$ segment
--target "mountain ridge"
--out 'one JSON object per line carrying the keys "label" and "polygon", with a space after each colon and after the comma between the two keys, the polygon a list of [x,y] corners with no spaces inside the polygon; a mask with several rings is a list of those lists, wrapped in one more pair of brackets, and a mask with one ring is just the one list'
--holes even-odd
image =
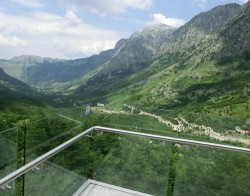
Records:
{"label": "mountain ridge", "polygon": [[[196,16],[178,30],[165,25],[149,26],[133,34],[127,39],[122,39],[117,42],[114,48],[88,58],[59,62],[52,65],[57,69],[45,69],[44,73],[38,73],[43,68],[50,67],[51,63],[36,65],[38,69],[30,68],[36,85],[44,84],[41,79],[49,79],[47,87],[62,90],[71,100],[79,100],[86,103],[98,101],[121,107],[125,103],[137,106],[152,106],[166,109],[170,108],[178,110],[187,109],[208,112],[226,113],[232,115],[247,115],[246,109],[250,103],[249,98],[249,71],[250,19],[249,2],[243,6],[232,4],[220,6]],[[232,104],[239,105],[242,114],[231,106]],[[55,73],[59,67],[63,69]],[[63,84],[58,89],[59,83]]]}
{"label": "mountain ridge", "polygon": [[4,94],[18,94],[27,95],[32,93],[32,89],[26,84],[19,80],[10,76],[3,71],[4,70],[0,68],[0,92]]}
{"label": "mountain ridge", "polygon": [[[148,65],[153,64],[153,66],[149,66],[143,67],[134,79],[133,79],[135,83],[141,83],[146,77],[150,77],[166,67],[178,62],[178,61],[182,61],[185,68],[185,63],[187,63],[191,60],[192,63],[192,58],[199,59],[203,59],[203,51],[198,56],[193,53],[203,45],[208,40],[210,40],[213,35],[208,34],[201,34],[199,30],[197,33],[195,32],[193,26],[197,25],[203,28],[205,27],[199,23],[204,22],[206,25],[209,21],[209,24],[215,24],[215,28],[210,28],[209,32],[213,31],[217,33],[217,26],[223,27],[230,20],[241,10],[241,6],[234,4],[228,4],[230,5],[219,6],[207,12],[195,16],[192,20],[182,27],[172,32],[171,36],[168,37],[168,41],[164,43],[160,50],[161,54],[155,61],[160,61],[161,63],[156,63],[148,62]],[[115,86],[120,86],[133,85],[128,78],[128,81],[121,80],[120,73],[113,74],[117,77],[112,80],[112,73],[111,73],[109,69],[108,73],[111,74],[111,80],[109,75],[105,75],[100,72],[88,80],[86,81],[85,85],[81,87],[77,90],[76,94],[81,94],[81,90],[85,94],[89,93],[83,89],[88,86],[93,87],[98,86],[98,82],[101,81],[100,84],[99,92],[107,93],[110,91],[108,85],[112,86],[112,88],[117,89]],[[227,13],[216,23],[212,23],[216,18],[213,13],[219,14],[218,13],[222,14]],[[197,42],[197,46],[193,47],[193,40]],[[125,77],[129,77],[133,72],[127,74]],[[134,74],[137,71],[139,70],[134,70]],[[228,13],[228,9],[232,10]],[[200,38],[196,36],[200,34]],[[177,69],[181,69],[179,65]],[[175,71],[176,71],[177,68],[176,66]],[[117,85],[114,82],[116,81]],[[223,7],[225,8],[223,11]],[[102,85],[106,83],[106,85]],[[97,91],[98,87],[96,87]],[[130,36],[133,37],[133,35]],[[123,81],[124,85],[122,83]]]}

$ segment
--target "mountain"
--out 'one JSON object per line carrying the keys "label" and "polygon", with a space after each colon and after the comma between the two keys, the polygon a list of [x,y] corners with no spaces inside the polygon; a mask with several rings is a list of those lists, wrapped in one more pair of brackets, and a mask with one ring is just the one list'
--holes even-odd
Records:
{"label": "mountain", "polygon": [[25,82],[29,82],[29,76],[26,70],[37,65],[45,63],[50,63],[61,62],[65,60],[54,59],[50,58],[45,58],[37,56],[29,55],[23,55],[21,56],[15,57],[9,60],[0,60],[0,67],[9,75],[15,78]]}
{"label": "mountain", "polygon": [[[102,98],[111,105],[117,105],[125,103],[133,105],[155,107],[170,109],[177,111],[188,111],[193,110],[213,114],[218,114],[237,115],[245,118],[249,116],[250,112],[249,108],[250,104],[250,40],[250,11],[249,2],[242,7],[232,4],[218,7],[197,16],[184,26],[174,32],[173,37],[161,49],[165,52],[161,56],[153,61],[146,69],[135,73],[125,79],[127,86],[121,87],[117,93],[111,91],[115,87],[109,88],[109,95]],[[220,15],[222,20],[217,19]],[[208,24],[208,29],[204,28]]]}
{"label": "mountain", "polygon": [[118,41],[114,49],[115,51],[113,56],[110,61],[106,63],[99,67],[86,77],[82,81],[83,84],[79,86],[79,83],[76,89],[73,96],[83,96],[84,94],[85,99],[94,95],[97,97],[107,94],[111,91],[115,91],[115,90],[127,85],[127,81],[123,81],[126,77],[136,72],[140,71],[144,69],[149,65],[151,61],[159,55],[159,49],[163,43],[166,43],[171,37],[173,33],[176,29],[167,25],[150,25],[145,28],[139,31],[134,33],[127,39],[123,39]]}
{"label": "mountain", "polygon": [[102,70],[88,81],[87,80],[88,85],[95,85],[99,83],[110,83],[118,80],[128,75],[141,69],[146,67],[150,62],[153,59],[159,55],[158,52],[162,44],[168,41],[172,34],[176,29],[167,25],[150,25],[140,31],[133,33],[128,39],[120,41],[116,44],[114,56],[110,60],[103,68]]}
{"label": "mountain", "polygon": [[94,69],[108,61],[112,56],[113,54],[113,50],[108,50],[100,53],[100,54],[85,58],[73,60],[69,60],[61,62],[48,62],[40,64],[37,64],[37,65],[33,67],[29,67],[27,70],[27,74],[30,81],[35,85],[48,84],[47,86],[50,86],[51,84],[58,83],[64,83],[79,79],[82,76],[86,74],[90,71]]}
{"label": "mountain", "polygon": [[0,66],[5,72],[14,77],[24,82],[34,86],[41,87],[50,87],[58,83],[65,83],[69,82],[73,80],[77,80],[90,71],[101,65],[110,59],[113,55],[113,50],[108,50],[100,53],[101,54],[91,56],[91,57],[73,60],[65,60],[59,59],[45,58],[37,56],[29,56],[25,55],[13,58],[9,60],[0,60]]}
{"label": "mountain", "polygon": [[[186,61],[191,58],[193,52],[198,48],[203,47],[209,43],[209,39],[216,37],[217,32],[225,25],[241,10],[241,6],[237,4],[231,3],[233,4],[222,5],[224,6],[218,6],[209,11],[205,12],[199,14],[193,18],[187,23],[174,32],[172,40],[162,46],[161,50],[161,54],[165,55],[167,61],[172,60],[168,57],[174,56],[175,57],[174,61],[182,59]],[[196,57],[199,55],[202,58],[203,53],[196,55],[195,60],[200,60]]]}
{"label": "mountain", "polygon": [[218,42],[220,39],[223,44],[223,49],[222,47],[220,51],[219,54],[220,57],[229,57],[229,58],[237,56],[245,56],[245,58],[250,58],[250,52],[249,54],[250,48],[250,2],[248,1],[242,8],[240,13],[232,20],[220,31],[219,35],[219,39],[214,42]]}
{"label": "mountain", "polygon": [[157,53],[159,48],[170,36],[175,30],[174,28],[166,25],[151,25],[140,31],[136,32],[127,39],[122,39],[118,41],[114,49],[104,51],[97,55],[94,55],[90,57],[73,60],[68,60],[45,58],[34,56],[25,56],[15,57],[9,60],[0,60],[0,67],[3,68],[6,73],[30,85],[49,89],[58,90],[72,88],[75,84],[80,83],[85,80],[83,78],[92,73],[100,72],[97,78],[88,81],[101,82],[106,82],[107,77],[109,82],[114,81],[119,78],[136,71],[146,66],[152,59],[158,55]]}
{"label": "mountain", "polygon": [[199,14],[183,26],[177,29],[164,25],[151,25],[133,34],[127,39],[120,39],[114,48],[88,58],[72,60],[51,60],[43,61],[34,65],[25,67],[25,76],[31,84],[56,88],[65,90],[72,100],[77,99],[87,103],[89,102],[102,101],[114,106],[121,107],[125,103],[137,106],[153,106],[159,108],[173,109],[177,111],[192,110],[221,114],[240,115],[245,116],[249,115],[250,94],[249,90],[250,76],[249,64],[250,44],[250,19],[249,2],[243,6],[232,4],[216,7],[210,11]]}
{"label": "mountain", "polygon": [[162,43],[165,43],[176,29],[172,27],[165,25],[150,25],[140,31],[133,33],[130,38],[126,40],[120,48],[118,53],[111,59],[109,65],[105,71],[110,73],[111,72],[121,73],[122,72],[134,72],[146,66],[152,59],[158,55],[158,49],[161,47]]}
{"label": "mountain", "polygon": [[[195,78],[195,74],[192,73],[192,69],[199,63],[207,61],[205,53],[211,56],[212,52],[217,51],[219,47],[211,46],[214,42],[217,44],[216,40],[219,36],[219,32],[238,14],[242,11],[241,5],[233,4],[228,4],[223,6],[219,6],[207,12],[199,14],[182,27],[176,30],[167,26],[151,26],[133,34],[130,38],[122,43],[118,54],[112,58],[108,64],[100,71],[96,73],[85,81],[85,83],[76,90],[75,95],[80,96],[82,95],[92,97],[96,97],[112,95],[122,89],[127,93],[123,98],[131,101],[138,100],[138,96],[139,98],[146,101],[138,101],[138,104],[155,105],[166,105],[165,100],[172,101],[176,99],[176,92],[185,87],[180,85],[176,86],[174,80],[178,81],[185,75],[186,79],[181,82],[188,82],[190,77]],[[157,83],[161,84],[160,93],[156,92],[158,84]],[[178,76],[177,72],[182,73],[183,76]],[[144,63],[141,59],[147,59]],[[203,82],[197,80],[195,83]],[[158,77],[165,70],[165,73]],[[159,35],[164,35],[162,39]],[[201,74],[197,74],[199,79]],[[157,78],[154,83],[153,78]],[[152,95],[157,93],[157,97]],[[148,49],[151,44],[151,50]],[[171,88],[171,83],[174,84]],[[132,97],[130,100],[128,97]],[[137,93],[132,93],[132,91]]]}
{"label": "mountain", "polygon": [[22,82],[8,75],[0,68],[0,89],[1,95],[12,93],[17,94],[30,94],[31,92],[31,88],[29,86]]}

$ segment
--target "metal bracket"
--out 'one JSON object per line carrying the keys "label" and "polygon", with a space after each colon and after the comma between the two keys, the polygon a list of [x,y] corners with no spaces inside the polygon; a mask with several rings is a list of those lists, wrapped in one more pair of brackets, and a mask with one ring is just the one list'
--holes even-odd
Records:
{"label": "metal bracket", "polygon": [[1,186],[1,189],[5,190],[6,189],[14,189],[15,185],[15,181],[12,181],[12,186],[9,185],[9,183],[5,184],[6,185]]}
{"label": "metal bracket", "polygon": [[[32,168],[33,172],[35,169],[37,171],[42,170],[42,163],[38,165],[37,165]],[[39,168],[39,166],[40,166],[40,167]]]}
{"label": "metal bracket", "polygon": [[97,136],[99,136],[103,134],[103,131],[99,130],[97,132]]}
{"label": "metal bracket", "polygon": [[92,138],[93,137],[92,133],[92,131],[90,135],[86,135],[86,137]]}

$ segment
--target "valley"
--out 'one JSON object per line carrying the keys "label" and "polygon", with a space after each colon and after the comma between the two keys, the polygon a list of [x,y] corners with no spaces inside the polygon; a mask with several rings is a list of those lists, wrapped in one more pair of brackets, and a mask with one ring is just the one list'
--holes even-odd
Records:
{"label": "valley", "polygon": [[[250,159],[248,151],[250,147],[250,1],[239,1],[222,5],[214,1],[192,1],[190,9],[197,9],[185,20],[178,18],[171,18],[170,6],[178,1],[136,1],[118,1],[112,7],[110,2],[64,1],[67,7],[54,1],[44,7],[40,1],[7,1],[0,5],[0,47],[2,57],[8,53],[9,59],[0,59],[0,178],[12,172],[76,136],[93,126],[100,126],[131,131],[128,135],[102,131],[100,128],[81,138],[16,179],[12,189],[0,189],[0,196],[51,195],[65,196],[72,195],[88,179],[158,196],[173,195],[250,195]],[[156,135],[174,139],[168,140],[135,136],[137,132]],[[172,13],[184,8],[183,14],[189,13],[183,0],[174,8]],[[178,143],[182,138],[194,143]],[[193,144],[197,142],[213,144],[210,146]],[[24,55],[15,55],[19,47]],[[57,3],[54,13],[50,4]],[[206,4],[211,4],[209,9],[203,9]],[[25,12],[30,13],[29,17],[22,16]],[[216,148],[223,144],[228,148]],[[45,53],[52,57],[41,57]],[[6,13],[9,8],[14,13]],[[39,56],[37,51],[44,52]],[[63,7],[63,13],[58,14]],[[94,20],[97,26],[91,24]],[[248,149],[244,152],[238,149]],[[38,34],[42,39],[37,39]]]}
{"label": "valley", "polygon": [[[237,130],[245,130],[247,134],[249,130],[248,123],[250,116],[250,98],[249,41],[250,30],[249,23],[249,2],[242,6],[231,3],[223,6],[219,6],[209,11],[197,15],[180,28],[175,28],[165,25],[150,25],[132,34],[129,38],[119,40],[114,48],[86,58],[72,60],[45,58],[37,56],[29,56],[25,55],[7,60],[0,60],[1,75],[1,103],[2,117],[14,114],[18,116],[21,110],[21,119],[30,118],[29,111],[26,107],[31,108],[35,114],[39,111],[46,113],[56,111],[62,108],[68,108],[73,111],[75,107],[88,104],[93,106],[98,102],[104,103],[109,108],[113,110],[103,110],[104,113],[123,115],[119,111],[123,111],[124,104],[133,105],[133,108],[147,107],[162,110],[169,110],[170,121],[156,114],[138,109],[141,115],[152,117],[175,131],[181,131],[188,130],[194,134],[200,134],[219,141],[223,140],[240,141],[247,142],[243,139],[237,138]],[[238,119],[240,123],[229,129],[224,127],[222,119],[222,128],[218,130],[204,124],[197,124],[195,119],[188,119],[184,118],[186,112],[201,114],[204,116],[218,116],[219,118]],[[241,28],[245,28],[239,40],[236,35]],[[227,131],[229,135],[221,136],[221,130],[224,135]],[[14,121],[9,124],[20,124]],[[10,105],[8,99],[13,100]],[[10,125],[4,128],[14,127]],[[236,130],[235,126],[241,128]]]}
{"label": "valley", "polygon": [[[84,58],[66,59],[50,58],[33,55],[23,55],[0,60],[0,178],[8,174],[67,141],[93,126],[102,126],[130,131],[134,134],[126,135],[96,130],[83,137],[26,173],[15,182],[16,189],[0,189],[0,195],[8,196],[41,195],[71,195],[88,179],[156,195],[250,195],[250,155],[237,149],[250,148],[250,0],[242,5],[232,3],[221,5],[200,13],[181,25],[173,27],[169,25],[145,22],[147,25],[128,36],[117,41],[112,48]],[[89,28],[86,21],[82,21],[71,11],[67,10],[66,18],[40,14],[43,20],[52,17],[52,22],[63,19],[63,31],[60,36],[67,32],[73,32],[73,36],[67,36],[66,47],[59,39],[54,39],[49,44],[53,45],[56,40],[56,48],[70,50],[72,43],[76,45],[84,40],[79,39],[80,33],[71,28],[71,24],[83,28]],[[229,146],[238,150],[232,150],[180,143],[175,140],[158,140],[154,138],[134,137],[135,132],[145,133],[172,138],[209,143]],[[36,27],[36,32],[46,30],[59,29],[61,22],[52,24],[49,29]],[[100,23],[104,26],[103,19],[109,18],[102,12]],[[90,47],[97,50],[101,46],[99,42]],[[115,36],[112,31],[103,32],[104,37],[107,33],[111,37]],[[3,36],[0,30],[0,50]],[[79,38],[78,42],[71,42],[73,37]],[[123,22],[124,19],[116,17],[115,21]],[[23,47],[30,47],[19,40]],[[93,40],[98,35],[93,32]],[[81,52],[86,47],[82,45]],[[93,9],[91,13],[98,11]]]}

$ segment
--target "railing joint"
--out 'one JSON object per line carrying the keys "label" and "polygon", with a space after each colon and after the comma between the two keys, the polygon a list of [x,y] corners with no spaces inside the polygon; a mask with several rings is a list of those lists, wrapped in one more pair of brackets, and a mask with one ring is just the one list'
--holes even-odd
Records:
{"label": "railing joint", "polygon": [[1,186],[0,187],[0,188],[4,190],[7,189],[13,189],[15,184],[15,183],[14,179],[12,182],[12,186],[9,185],[10,182],[7,183]]}

